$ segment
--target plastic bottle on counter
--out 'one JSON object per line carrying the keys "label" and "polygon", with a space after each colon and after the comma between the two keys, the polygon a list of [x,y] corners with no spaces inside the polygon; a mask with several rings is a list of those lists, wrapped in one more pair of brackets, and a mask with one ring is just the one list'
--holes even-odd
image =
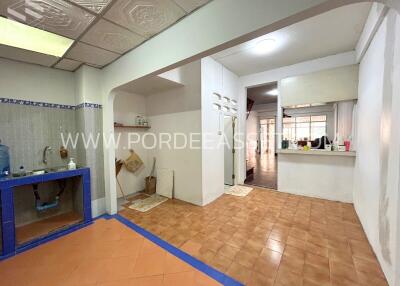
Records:
{"label": "plastic bottle on counter", "polygon": [[76,163],[75,163],[73,158],[70,158],[70,162],[68,164],[68,170],[76,170]]}

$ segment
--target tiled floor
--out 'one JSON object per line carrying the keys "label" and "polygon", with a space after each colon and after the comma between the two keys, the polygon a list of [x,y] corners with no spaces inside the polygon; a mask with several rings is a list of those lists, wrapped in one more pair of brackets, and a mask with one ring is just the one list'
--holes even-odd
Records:
{"label": "tiled floor", "polygon": [[358,285],[373,286],[388,285],[366,238],[352,205],[291,195],[263,189],[256,189],[244,198],[224,195],[212,204],[202,208],[175,200],[166,202],[148,213],[140,213],[130,210],[122,210],[120,214],[199,259],[247,285],[334,286],[353,286]]}
{"label": "tiled floor", "polygon": [[26,225],[16,228],[16,238],[17,244],[22,244],[30,241],[36,238],[44,236],[53,231],[63,228],[67,226],[76,224],[82,221],[83,219],[81,214],[74,212],[68,212],[70,213],[65,213],[58,215],[45,219]]}
{"label": "tiled floor", "polygon": [[122,286],[126,285],[141,286],[185,286],[189,285],[202,286],[215,286],[220,284],[164,250],[116,220],[106,220],[100,219],[90,226],[21,254],[7,260],[0,262],[0,285],[9,286],[102,286]]}
{"label": "tiled floor", "polygon": [[265,153],[261,155],[256,155],[248,159],[248,167],[254,167],[254,174],[251,179],[246,180],[246,184],[257,185],[255,186],[260,186],[272,189],[277,189],[277,159],[275,155],[269,153]]}

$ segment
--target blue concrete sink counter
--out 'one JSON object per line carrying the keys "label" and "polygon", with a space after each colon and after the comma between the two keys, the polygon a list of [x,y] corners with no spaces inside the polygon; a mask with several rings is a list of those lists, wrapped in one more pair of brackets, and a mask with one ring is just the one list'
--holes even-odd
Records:
{"label": "blue concrete sink counter", "polygon": [[[92,222],[91,205],[91,193],[90,170],[89,168],[79,168],[75,170],[68,170],[56,171],[60,169],[54,168],[43,174],[37,175],[29,175],[22,177],[10,177],[0,178],[1,220],[2,248],[0,254],[0,259],[2,259],[15,255],[15,254],[31,248],[58,237],[64,235],[89,224]],[[69,227],[49,233],[47,236],[41,237],[21,246],[17,245],[16,240],[15,212],[14,209],[14,188],[50,182],[65,179],[71,179],[76,177],[81,178],[82,190],[82,221]]]}

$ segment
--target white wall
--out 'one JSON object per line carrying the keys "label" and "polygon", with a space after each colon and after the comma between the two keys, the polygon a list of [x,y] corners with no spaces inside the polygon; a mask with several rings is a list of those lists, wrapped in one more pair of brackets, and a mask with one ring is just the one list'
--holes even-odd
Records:
{"label": "white wall", "polygon": [[[146,107],[147,113],[151,126],[150,132],[158,138],[165,135],[164,140],[167,140],[170,133],[173,137],[175,133],[183,134],[189,138],[191,133],[196,134],[193,138],[200,141],[193,143],[197,149],[190,149],[190,144],[183,148],[174,148],[173,144],[170,148],[166,143],[158,148],[149,150],[148,157],[151,163],[154,156],[157,161],[157,168],[169,169],[174,171],[174,194],[175,198],[198,205],[202,205],[202,177],[201,168],[202,164],[200,147],[201,143],[201,65],[198,61],[179,67],[180,82],[185,86],[178,88],[169,90],[150,95],[146,97]],[[177,147],[181,147],[185,143],[181,135],[177,135],[176,140]],[[152,145],[153,138],[148,137],[148,146]]]}
{"label": "white wall", "polygon": [[[213,93],[217,93],[223,97],[227,97],[232,100],[237,100],[238,77],[227,69],[222,65],[209,57],[207,58],[202,59],[201,73],[202,89],[201,87],[202,99],[202,105],[201,114],[203,139],[202,144],[202,181],[203,205],[207,204],[213,201],[224,193],[224,138],[223,134],[224,124],[224,113],[213,108],[213,103],[216,103]],[[245,150],[244,146],[237,146],[236,148]],[[237,166],[237,156],[235,159],[235,166]],[[240,116],[241,109],[236,116]],[[237,170],[234,172],[237,174]]]}
{"label": "white wall", "polygon": [[400,263],[398,249],[400,244],[399,237],[399,154],[400,107],[399,98],[400,90],[399,86],[400,26],[400,18],[391,10],[380,27],[360,64],[360,79],[359,86],[357,147],[358,151],[355,172],[354,204],[368,238],[382,266],[390,285],[400,285],[400,279],[395,284],[395,277],[399,275]]}
{"label": "white wall", "polygon": [[308,74],[328,69],[347,66],[357,64],[356,59],[356,55],[354,51],[353,51],[343,53],[322,58],[320,58],[280,68],[259,73],[244,76],[240,78],[240,82],[242,87],[251,87],[264,84],[266,83],[279,81],[285,78]]}
{"label": "white wall", "polygon": [[200,61],[196,61],[176,69],[179,76],[179,82],[183,84],[183,86],[179,88],[171,89],[150,95],[146,97],[147,113],[149,116],[156,115],[174,113],[188,111],[199,110],[201,107],[201,66]]}
{"label": "white wall", "polygon": [[286,78],[281,80],[280,90],[280,94],[283,106],[291,106],[305,104],[322,103],[356,99],[358,95],[357,91],[358,85],[358,65],[349,65],[351,66],[338,67],[333,69],[329,69],[309,74]]}
{"label": "white wall", "polygon": [[[172,144],[171,149],[167,144],[163,144],[161,148],[153,149],[150,150],[148,156],[150,161],[154,156],[157,160],[157,168],[173,170],[174,174],[174,197],[181,200],[197,205],[202,205],[202,177],[201,168],[202,164],[201,157],[201,114],[200,110],[193,110],[173,113],[169,113],[157,115],[153,115],[149,117],[152,126],[151,131],[159,138],[160,134],[184,134],[189,139],[191,133],[196,134],[193,138],[199,142],[193,142],[193,146],[198,149],[191,149],[189,144],[183,149],[185,142],[182,136],[178,135],[176,142],[177,148],[176,150]],[[153,139],[149,137],[149,147],[152,143]],[[167,140],[169,137],[162,137]]]}
{"label": "white wall", "polygon": [[[139,136],[143,136],[147,132],[139,129],[116,128],[114,135],[116,142],[119,138],[120,143],[115,152],[116,159],[126,160],[130,155],[130,148],[142,159],[144,165],[134,173],[129,172],[123,167],[118,177],[123,192],[127,195],[135,193],[143,190],[145,186],[145,177],[148,176],[151,169],[152,162],[148,156],[148,152],[141,143],[130,144],[130,140],[134,140],[134,137],[130,138],[128,133],[133,132],[138,133]],[[114,105],[114,121],[126,125],[135,125],[136,117],[137,115],[146,116],[146,100],[145,96],[141,95],[124,92],[118,92],[115,98]],[[116,185],[118,197],[122,196],[120,185]]]}
{"label": "white wall", "polygon": [[74,73],[76,85],[76,103],[79,104],[84,102],[91,103],[102,104],[101,89],[102,82],[101,81],[101,70],[91,67],[83,65]]}
{"label": "white wall", "polygon": [[[293,65],[259,73],[241,77],[240,82],[238,98],[242,111],[246,109],[247,88],[271,82],[278,81],[278,89],[280,89],[280,80],[289,77],[307,74],[337,67],[341,67],[356,64],[355,52],[353,51],[327,57],[304,62]],[[238,168],[238,181],[243,183],[246,175],[246,150],[238,154],[239,161]],[[278,95],[277,114],[277,132],[278,134],[282,132],[282,127],[280,122],[282,117],[281,101],[281,97]],[[239,125],[239,132],[246,135],[246,129],[245,124],[246,116],[240,118]],[[278,143],[278,149],[280,146],[280,140],[278,135],[277,145]]]}
{"label": "white wall", "polygon": [[72,105],[76,105],[75,93],[75,83],[74,74],[70,72],[62,71],[36,65],[17,62],[0,58],[0,97],[50,103]]}
{"label": "white wall", "polygon": [[102,104],[101,89],[101,70],[86,66],[82,66],[76,73],[54,69],[37,65],[24,63],[0,58],[0,97],[50,103],[70,105],[77,105],[84,102]]}
{"label": "white wall", "polygon": [[353,203],[354,162],[356,158],[349,156],[338,156],[301,154],[300,155],[278,153],[278,191],[288,193],[299,195],[349,203]]}

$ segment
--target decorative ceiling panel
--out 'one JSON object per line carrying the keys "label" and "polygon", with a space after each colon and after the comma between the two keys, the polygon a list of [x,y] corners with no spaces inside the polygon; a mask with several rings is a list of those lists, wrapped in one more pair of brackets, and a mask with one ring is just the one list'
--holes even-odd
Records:
{"label": "decorative ceiling panel", "polygon": [[69,0],[71,1],[94,12],[98,14],[102,12],[102,10],[108,6],[111,2],[113,0]]}
{"label": "decorative ceiling panel", "polygon": [[82,64],[81,62],[69,59],[62,59],[60,62],[55,65],[55,68],[70,71],[74,71]]}
{"label": "decorative ceiling panel", "polygon": [[80,42],[79,42],[67,53],[66,57],[72,59],[86,63],[95,65],[101,67],[117,59],[120,55],[116,53],[111,52]]}
{"label": "decorative ceiling panel", "polygon": [[117,23],[144,37],[150,37],[158,33],[171,25],[181,18],[185,16],[185,11],[174,2],[170,0],[117,0],[105,15],[105,18]]}
{"label": "decorative ceiling panel", "polygon": [[0,57],[18,61],[36,64],[49,67],[56,63],[59,58],[52,56],[34,52],[22,49],[12,47],[3,45],[0,45]]}
{"label": "decorative ceiling panel", "polygon": [[79,37],[96,17],[80,8],[61,0],[32,0],[26,1],[22,0],[0,0],[0,13],[4,16],[22,23],[64,36],[75,39]]}
{"label": "decorative ceiling panel", "polygon": [[5,46],[0,47],[0,57],[68,70],[75,70],[81,63],[98,68],[101,68],[117,59],[123,54],[134,48],[150,37],[159,33],[198,7],[210,1],[207,0],[67,0],[0,0],[0,16],[4,17],[66,37],[75,39],[75,44],[61,59],[55,57]]}
{"label": "decorative ceiling panel", "polygon": [[145,38],[133,33],[128,30],[109,22],[105,20],[99,20],[81,39],[81,41],[111,51],[122,54],[135,47],[141,43],[145,40]]}
{"label": "decorative ceiling panel", "polygon": [[174,0],[175,2],[187,12],[189,13],[198,8],[210,2],[210,0]]}

